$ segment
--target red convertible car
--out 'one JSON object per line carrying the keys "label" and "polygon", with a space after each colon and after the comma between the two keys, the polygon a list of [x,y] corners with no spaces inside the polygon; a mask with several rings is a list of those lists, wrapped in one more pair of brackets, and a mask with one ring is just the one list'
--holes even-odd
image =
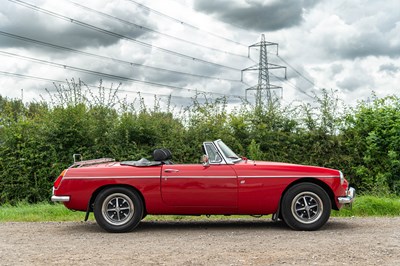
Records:
{"label": "red convertible car", "polygon": [[125,232],[133,230],[147,214],[156,215],[262,215],[273,214],[273,219],[281,219],[290,227],[296,230],[317,230],[329,220],[331,209],[339,210],[343,205],[352,203],[355,196],[355,190],[349,186],[348,182],[340,171],[326,168],[273,162],[255,161],[239,157],[225,144],[220,140],[203,143],[204,154],[202,158],[203,163],[195,164],[175,164],[171,162],[171,152],[166,149],[158,149],[153,152],[153,161],[146,160],[118,162],[108,158],[76,162],[59,176],[54,183],[52,201],[61,202],[69,209],[86,212],[86,221],[90,211],[94,213],[95,218],[100,227],[110,232]]}

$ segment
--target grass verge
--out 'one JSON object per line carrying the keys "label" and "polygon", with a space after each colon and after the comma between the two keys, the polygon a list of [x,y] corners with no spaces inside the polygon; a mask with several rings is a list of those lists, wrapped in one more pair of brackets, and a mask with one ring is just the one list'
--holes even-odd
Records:
{"label": "grass verge", "polygon": [[[85,214],[84,212],[74,212],[67,209],[61,204],[44,203],[34,204],[21,203],[15,206],[6,205],[0,206],[0,222],[33,222],[56,221],[83,221]],[[372,216],[400,216],[400,198],[396,197],[359,196],[358,196],[355,201],[352,208],[350,209],[345,208],[339,211],[332,211],[332,216],[337,217],[348,217],[357,216],[361,217]],[[153,216],[149,215],[145,220],[197,220],[206,219],[205,216]],[[229,217],[218,215],[214,215],[209,218],[215,220],[220,220],[243,217],[247,218],[247,216],[233,216]],[[94,220],[92,213],[88,220]]]}
{"label": "grass verge", "polygon": [[364,195],[362,196],[357,196],[353,204],[352,208],[343,208],[339,211],[332,211],[332,216],[339,217],[346,217],[357,216],[361,217],[370,216],[400,216],[400,197],[384,197]]}
{"label": "grass verge", "polygon": [[34,204],[20,203],[15,206],[7,205],[0,206],[0,222],[32,222],[55,221],[83,221],[85,214],[84,212],[74,212],[65,208],[63,204],[42,203]]}

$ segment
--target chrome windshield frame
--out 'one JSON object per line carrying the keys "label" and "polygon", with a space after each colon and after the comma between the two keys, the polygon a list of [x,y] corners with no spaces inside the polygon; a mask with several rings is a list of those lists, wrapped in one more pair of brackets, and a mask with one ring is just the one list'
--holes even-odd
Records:
{"label": "chrome windshield frame", "polygon": [[[213,141],[208,141],[203,143],[204,148],[207,155],[208,157],[209,155],[206,146],[212,144],[216,149],[218,153],[222,158],[223,160],[220,162],[211,162],[210,160],[210,164],[234,164],[242,160],[242,158],[232,151],[232,149],[228,146],[220,139]],[[227,150],[229,153],[228,155],[226,152]],[[237,158],[232,158],[232,157],[236,157]]]}

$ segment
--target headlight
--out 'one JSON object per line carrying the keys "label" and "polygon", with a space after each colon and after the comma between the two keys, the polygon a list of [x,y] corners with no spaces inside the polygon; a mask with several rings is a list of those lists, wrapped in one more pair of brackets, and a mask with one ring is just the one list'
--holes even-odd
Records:
{"label": "headlight", "polygon": [[340,184],[343,185],[345,179],[343,174],[340,170],[339,172],[340,174]]}

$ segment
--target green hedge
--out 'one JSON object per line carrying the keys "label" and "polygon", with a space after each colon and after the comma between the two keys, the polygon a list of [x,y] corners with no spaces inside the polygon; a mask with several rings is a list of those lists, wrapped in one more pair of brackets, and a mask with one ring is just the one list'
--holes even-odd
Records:
{"label": "green hedge", "polygon": [[[21,201],[33,203],[49,200],[53,181],[62,170],[72,163],[72,154],[81,153],[85,159],[104,157],[112,157],[118,160],[132,160],[149,157],[153,149],[159,147],[167,147],[172,150],[174,162],[198,162],[202,152],[201,145],[203,141],[221,138],[236,151],[243,156],[254,159],[277,161],[316,165],[341,169],[359,192],[367,192],[377,194],[400,194],[400,103],[397,97],[376,98],[370,103],[361,103],[355,108],[346,108],[334,94],[324,91],[322,98],[316,98],[314,105],[300,105],[283,107],[277,102],[256,109],[244,102],[240,108],[228,111],[228,105],[225,99],[220,99],[199,103],[203,99],[201,95],[193,99],[192,106],[179,112],[168,109],[164,112],[157,104],[151,109],[142,104],[138,109],[116,98],[115,94],[107,99],[84,96],[79,85],[72,88],[61,89],[52,97],[53,101],[49,103],[39,103],[35,102],[24,104],[18,100],[0,97],[0,204],[14,204]],[[107,90],[100,86],[100,95],[106,95]]]}

